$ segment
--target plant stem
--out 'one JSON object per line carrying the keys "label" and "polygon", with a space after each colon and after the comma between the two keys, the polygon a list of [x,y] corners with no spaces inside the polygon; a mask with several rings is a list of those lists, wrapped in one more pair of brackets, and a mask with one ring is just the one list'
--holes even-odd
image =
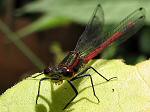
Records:
{"label": "plant stem", "polygon": [[12,32],[2,20],[0,20],[0,30],[5,34],[8,39],[16,45],[19,50],[20,48],[21,53],[22,51],[23,53],[36,67],[41,70],[43,69],[45,65],[44,64],[30,49],[31,48],[29,48],[25,45],[26,44],[21,41],[22,40],[17,39],[20,38],[15,34],[17,33]]}

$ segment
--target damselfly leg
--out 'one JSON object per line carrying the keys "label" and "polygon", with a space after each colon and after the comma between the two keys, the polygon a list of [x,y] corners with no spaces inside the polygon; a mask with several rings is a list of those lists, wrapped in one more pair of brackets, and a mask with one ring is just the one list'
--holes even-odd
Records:
{"label": "damselfly leg", "polygon": [[90,77],[91,84],[93,91],[94,96],[95,96],[98,101],[98,104],[100,102],[98,97],[97,96],[95,92],[93,81],[92,76],[89,74],[84,74],[87,70],[92,69],[93,70],[100,76],[107,81],[109,81],[113,79],[116,79],[118,77],[112,77],[108,79],[102,75],[95,69],[92,67],[90,66],[88,67],[77,75],[77,76],[73,78],[69,81],[68,82],[74,91],[75,92],[75,96],[69,101],[63,109],[66,109],[69,104],[75,99],[78,94],[78,92],[74,85],[73,85],[72,81],[76,80],[81,78]]}

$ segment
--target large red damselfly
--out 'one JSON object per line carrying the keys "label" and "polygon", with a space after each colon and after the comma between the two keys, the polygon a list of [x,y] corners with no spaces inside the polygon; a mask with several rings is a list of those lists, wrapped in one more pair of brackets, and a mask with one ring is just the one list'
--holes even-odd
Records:
{"label": "large red damselfly", "polygon": [[73,85],[72,81],[85,77],[89,77],[91,81],[91,83],[93,90],[94,95],[97,99],[99,103],[99,100],[97,96],[96,96],[93,82],[91,74],[84,74],[87,70],[91,69],[107,81],[109,81],[117,77],[113,77],[109,79],[106,78],[95,69],[94,68],[90,66],[86,68],[82,71],[80,73],[80,69],[88,62],[95,57],[100,53],[107,47],[111,45],[113,44],[111,43],[120,43],[127,39],[137,32],[144,24],[145,15],[144,10],[144,8],[140,8],[136,10],[129,15],[123,20],[112,30],[110,32],[104,33],[103,29],[104,21],[104,14],[102,8],[100,4],[98,4],[94,11],[94,12],[85,30],[79,39],[76,46],[74,50],[69,52],[67,55],[58,66],[54,67],[49,67],[44,70],[39,74],[33,77],[34,78],[42,74],[43,74],[47,76],[39,80],[38,93],[36,99],[36,105],[40,94],[40,90],[41,82],[44,80],[51,80],[55,83],[62,83],[64,79],[68,82],[74,91],[75,92],[75,96],[68,102],[64,108],[65,109],[75,98],[78,94],[78,92],[74,85]]}

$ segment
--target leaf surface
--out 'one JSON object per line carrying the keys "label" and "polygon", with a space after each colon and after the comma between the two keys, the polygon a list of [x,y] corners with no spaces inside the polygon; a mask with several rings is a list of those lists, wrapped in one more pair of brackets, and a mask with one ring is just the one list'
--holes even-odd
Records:
{"label": "leaf surface", "polygon": [[[79,94],[74,100],[68,107],[65,111],[68,112],[82,112],[80,111],[87,112],[126,112],[150,112],[150,60],[145,61],[134,66],[127,65],[120,60],[95,60],[97,61],[92,61],[87,65],[91,65],[103,75],[107,78],[116,77],[118,78],[108,82],[107,82],[101,77],[93,72],[92,70],[87,71],[87,73],[92,74],[96,94],[100,100],[100,104],[97,104],[97,99],[94,97],[89,78],[86,78],[74,81],[76,87],[79,92]],[[40,97],[38,101],[38,105],[35,105],[35,101],[37,93],[38,85],[38,80],[44,76],[33,79],[30,77],[20,82],[5,92],[0,96],[0,108],[1,112],[58,112],[62,112],[63,107],[67,104],[72,97],[73,97],[74,93],[70,86],[65,82],[60,85],[55,85],[49,81],[43,81],[41,87]]]}

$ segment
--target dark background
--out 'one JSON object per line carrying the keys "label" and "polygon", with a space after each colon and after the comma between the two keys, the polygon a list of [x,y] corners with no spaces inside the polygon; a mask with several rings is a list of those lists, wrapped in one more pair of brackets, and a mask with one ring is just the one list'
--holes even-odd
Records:
{"label": "dark background", "polygon": [[[13,85],[23,78],[33,73],[38,72],[45,68],[46,66],[50,65],[52,66],[58,64],[63,58],[68,51],[73,50],[79,37],[84,30],[86,24],[91,16],[94,9],[98,3],[98,0],[40,0],[1,0],[0,3],[0,78],[0,93],[4,92],[5,90]],[[107,30],[111,29],[124,18],[134,10],[142,6],[146,9],[146,17],[145,26],[130,39],[119,46],[114,46],[110,47],[100,54],[101,58],[110,59],[115,58],[124,59],[127,64],[135,64],[144,60],[149,59],[150,55],[150,19],[150,15],[149,11],[150,7],[150,1],[146,0],[116,0],[114,3],[114,0],[99,0],[104,10],[105,16],[105,29]]]}

